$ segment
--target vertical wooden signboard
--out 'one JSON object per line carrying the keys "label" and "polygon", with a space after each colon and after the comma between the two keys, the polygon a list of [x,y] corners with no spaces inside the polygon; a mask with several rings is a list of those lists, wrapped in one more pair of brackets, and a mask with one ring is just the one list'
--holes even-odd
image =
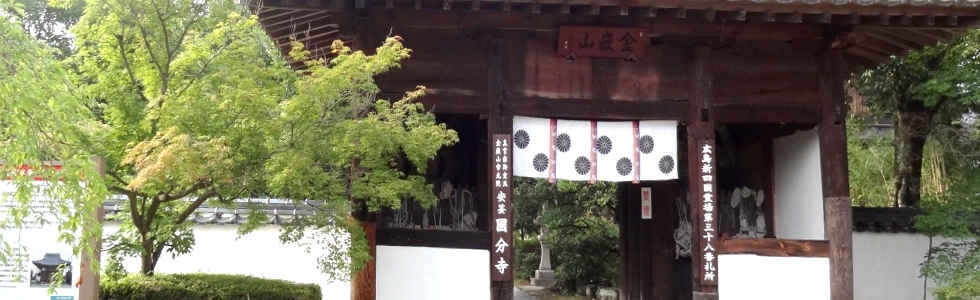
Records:
{"label": "vertical wooden signboard", "polygon": [[699,157],[690,159],[691,162],[700,162],[701,168],[697,175],[700,186],[693,187],[693,189],[700,191],[698,199],[701,205],[701,227],[699,231],[700,235],[702,252],[703,254],[701,264],[701,282],[702,286],[717,286],[717,261],[716,252],[714,247],[717,243],[716,226],[717,222],[716,217],[717,216],[715,202],[715,173],[713,161],[715,156],[713,147],[714,141],[710,139],[702,139],[699,143]]}
{"label": "vertical wooden signboard", "polygon": [[491,281],[513,281],[512,270],[513,266],[512,253],[512,183],[512,175],[510,164],[512,158],[511,147],[511,134],[495,134],[492,136],[491,149],[494,163],[492,167],[493,178],[491,205],[496,208],[493,212],[491,226]]}

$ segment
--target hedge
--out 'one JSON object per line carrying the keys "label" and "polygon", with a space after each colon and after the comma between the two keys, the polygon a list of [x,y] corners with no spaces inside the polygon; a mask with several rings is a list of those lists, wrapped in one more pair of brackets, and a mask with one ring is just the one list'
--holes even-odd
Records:
{"label": "hedge", "polygon": [[159,274],[151,277],[132,275],[110,282],[101,282],[100,300],[322,300],[322,294],[319,284],[300,284],[287,281],[240,275],[210,274]]}

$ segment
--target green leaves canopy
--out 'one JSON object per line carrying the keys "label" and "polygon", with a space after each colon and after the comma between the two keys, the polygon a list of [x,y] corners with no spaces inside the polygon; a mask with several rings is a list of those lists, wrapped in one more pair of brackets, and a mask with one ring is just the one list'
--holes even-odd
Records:
{"label": "green leaves canopy", "polygon": [[[281,45],[269,40],[255,18],[229,0],[89,0],[80,21],[72,28],[79,49],[69,61],[78,71],[74,79],[82,87],[81,94],[92,102],[100,124],[86,131],[85,150],[108,157],[108,187],[128,201],[120,218],[123,230],[108,239],[111,255],[134,255],[142,257],[141,273],[151,274],[164,251],[176,256],[191,251],[194,241],[186,221],[199,206],[238,208],[235,199],[254,197],[278,197],[314,203],[318,214],[286,225],[282,241],[299,242],[310,236],[323,236],[330,254],[321,259],[321,268],[335,279],[346,279],[369,258],[361,229],[349,220],[352,198],[371,211],[399,205],[401,197],[414,197],[423,203],[435,203],[433,188],[419,175],[439,148],[454,143],[458,137],[412,100],[425,94],[421,87],[397,101],[377,100],[374,76],[398,66],[410,53],[397,38],[388,39],[372,56],[335,42],[331,61],[310,59],[300,43],[285,44],[292,49],[289,59],[306,63],[300,75],[289,68],[278,50]],[[267,220],[261,213],[253,213],[239,232],[245,234]]]}
{"label": "green leaves canopy", "polygon": [[[9,186],[0,191],[0,200],[7,210],[0,220],[0,227],[10,232],[21,229],[29,222],[45,225],[57,220],[58,242],[72,246],[76,256],[84,252],[92,254],[91,238],[101,235],[101,228],[90,213],[103,203],[107,193],[95,165],[86,154],[70,147],[81,140],[80,129],[88,128],[91,115],[84,102],[74,94],[75,88],[61,64],[54,57],[55,51],[34,39],[25,32],[22,20],[24,6],[13,1],[1,0],[0,5],[0,105],[4,112],[0,117],[0,179],[11,179]],[[23,249],[13,236],[0,234],[0,263],[12,263],[11,260],[23,260]],[[59,172],[50,166],[50,160],[60,160],[63,164]],[[44,177],[48,181],[37,185],[35,177]],[[32,175],[22,171],[25,167],[31,169]]]}

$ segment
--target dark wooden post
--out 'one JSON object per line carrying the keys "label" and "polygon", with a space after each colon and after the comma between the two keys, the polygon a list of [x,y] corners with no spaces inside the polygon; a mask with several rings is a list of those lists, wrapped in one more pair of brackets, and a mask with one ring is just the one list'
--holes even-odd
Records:
{"label": "dark wooden post", "polygon": [[[352,222],[357,222],[364,232],[369,248],[371,258],[361,270],[355,274],[351,282],[351,300],[375,300],[377,295],[376,276],[376,252],[377,244],[376,233],[378,213],[368,212],[358,199],[351,199],[355,209],[352,213]],[[369,32],[370,28],[366,18],[356,16],[358,13],[337,14],[338,19],[344,21],[346,26],[340,26],[346,30],[340,34],[352,39],[352,48],[370,53],[373,38]],[[352,166],[352,172],[358,168],[358,163],[356,160]],[[355,119],[360,114],[355,112]]]}
{"label": "dark wooden post", "polygon": [[[488,99],[489,111],[487,123],[487,141],[493,141],[493,134],[510,134],[513,128],[512,119],[512,114],[509,109],[509,103],[512,96],[511,67],[512,45],[510,40],[493,38],[489,40],[488,63]],[[491,281],[490,291],[492,300],[512,300],[514,285],[512,277],[509,281]],[[493,156],[488,154],[486,162],[488,166],[494,165]],[[485,184],[492,184],[493,176],[488,176]],[[495,199],[488,191],[493,190],[488,188],[487,200]],[[513,266],[513,256],[505,258]],[[491,241],[489,251],[494,251],[493,246],[495,241]],[[488,273],[493,262],[488,261]],[[487,218],[487,222],[493,222],[492,218]],[[513,224],[512,217],[507,224]],[[493,224],[488,224],[488,228],[493,228]],[[490,149],[489,143],[485,149]],[[494,168],[487,168],[488,172]]]}
{"label": "dark wooden post", "polygon": [[[689,203],[692,228],[692,264],[693,300],[717,299],[717,270],[714,270],[715,280],[706,280],[703,275],[705,274],[705,248],[708,244],[705,235],[709,234],[712,246],[717,245],[717,231],[706,231],[706,228],[717,229],[717,213],[713,208],[710,213],[704,209],[706,205],[717,206],[717,199],[713,196],[716,189],[710,190],[704,189],[704,184],[717,182],[714,169],[716,165],[714,159],[703,161],[703,149],[705,145],[715,152],[715,124],[714,107],[712,99],[711,50],[708,46],[697,46],[691,51],[688,96],[691,107],[688,125],[688,150],[687,154]],[[705,212],[710,214],[713,220],[705,222]],[[710,203],[705,203],[705,194],[711,194]],[[705,176],[710,176],[711,180],[705,180]],[[717,265],[716,258],[712,264]],[[712,158],[715,154],[709,153]]]}
{"label": "dark wooden post", "polygon": [[842,50],[834,48],[835,42],[829,41],[827,47],[818,54],[819,69],[820,73],[819,90],[822,112],[822,121],[819,127],[819,136],[821,159],[822,184],[824,201],[825,236],[830,245],[831,283],[832,300],[853,300],[852,241],[852,217],[851,200],[849,196],[849,185],[845,120],[847,109],[844,86],[846,72],[843,65]]}

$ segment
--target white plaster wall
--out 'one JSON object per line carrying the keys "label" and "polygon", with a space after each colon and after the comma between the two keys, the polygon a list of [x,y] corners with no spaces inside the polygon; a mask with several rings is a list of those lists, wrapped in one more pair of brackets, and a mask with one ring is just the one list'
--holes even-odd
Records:
{"label": "white plaster wall", "polygon": [[[719,285],[719,300],[830,300],[830,267],[828,258],[802,257],[771,257],[752,255],[719,255],[718,259]],[[853,299],[873,299],[856,297]],[[786,297],[792,294],[792,298]]]}
{"label": "white plaster wall", "polygon": [[824,240],[824,220],[819,141],[816,129],[773,140],[774,152],[775,184],[774,191],[775,221],[775,232],[778,238],[789,239]]}
{"label": "white plaster wall", "polygon": [[453,249],[418,247],[377,246],[377,259],[376,270],[377,296],[378,300],[489,300],[490,276],[490,256],[488,250]]}
{"label": "white plaster wall", "polygon": [[[852,234],[853,240],[854,299],[919,300],[923,299],[932,300],[931,289],[936,286],[933,282],[920,276],[920,264],[925,260],[929,244],[929,237],[920,234],[902,233],[880,233],[856,232]],[[948,240],[941,238],[933,238],[933,245],[937,246]]]}
{"label": "white plaster wall", "polygon": [[[317,258],[325,252],[315,244],[310,248],[310,253],[306,253],[303,247],[293,244],[283,244],[279,242],[279,226],[264,226],[253,232],[236,240],[237,234],[237,226],[229,225],[195,225],[193,229],[195,234],[196,244],[190,254],[173,258],[164,253],[155,271],[163,273],[190,273],[201,272],[206,273],[239,274],[286,280],[301,283],[314,283],[320,285],[323,293],[323,299],[348,299],[350,295],[350,282],[327,283],[327,278],[317,269]],[[139,271],[140,262],[138,258],[128,258],[122,263],[129,272]],[[105,223],[104,234],[109,234],[119,229],[119,223]]]}

